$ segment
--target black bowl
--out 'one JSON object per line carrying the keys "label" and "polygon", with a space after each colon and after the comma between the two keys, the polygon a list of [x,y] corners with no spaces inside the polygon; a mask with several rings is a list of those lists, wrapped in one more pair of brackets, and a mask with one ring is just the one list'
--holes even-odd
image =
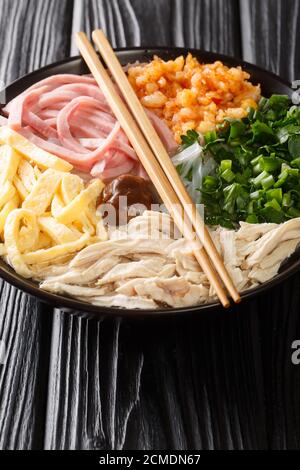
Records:
{"label": "black bowl", "polygon": [[[143,310],[123,309],[112,307],[99,307],[64,296],[57,295],[41,290],[36,282],[24,278],[15,273],[4,261],[0,259],[0,277],[18,288],[51,304],[58,307],[94,314],[109,316],[115,315],[120,316],[142,317],[149,316],[153,317],[205,312],[214,310],[220,307],[220,303],[216,302],[187,308],[170,308],[155,310]],[[252,83],[261,83],[263,96],[269,96],[274,93],[292,95],[291,85],[277,76],[254,65],[228,56],[205,51],[181,48],[155,48],[134,48],[117,50],[117,54],[123,65],[137,61],[144,62],[149,61],[155,53],[164,59],[174,58],[181,54],[186,55],[189,51],[203,62],[213,62],[220,59],[224,64],[231,66],[241,65],[250,74]],[[78,74],[83,74],[88,72],[85,64],[80,57],[74,57],[46,66],[19,79],[7,87],[4,91],[7,102],[36,82],[53,74],[69,73]],[[258,287],[244,292],[241,297],[244,299],[256,296],[283,281],[300,269],[300,253],[298,252],[285,262],[277,276]]]}

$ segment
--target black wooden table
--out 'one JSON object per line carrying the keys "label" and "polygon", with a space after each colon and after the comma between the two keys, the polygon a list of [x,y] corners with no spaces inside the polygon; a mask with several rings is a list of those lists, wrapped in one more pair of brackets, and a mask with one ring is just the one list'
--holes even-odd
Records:
{"label": "black wooden table", "polygon": [[[0,367],[0,449],[244,449],[300,449],[300,368],[291,363],[291,343],[300,337],[300,275],[296,275],[281,286],[254,300],[245,302],[229,311],[165,321],[127,321],[115,319],[93,320],[56,310],[1,282],[0,339],[6,343],[6,363]],[[72,32],[80,30],[90,31],[97,25],[106,31],[114,46],[153,45],[171,45],[197,47],[229,54],[251,61],[280,74],[288,80],[300,79],[300,56],[299,51],[300,21],[299,0],[27,0],[0,0],[0,41],[1,47],[0,78],[7,83],[28,72],[41,66],[77,53]]]}

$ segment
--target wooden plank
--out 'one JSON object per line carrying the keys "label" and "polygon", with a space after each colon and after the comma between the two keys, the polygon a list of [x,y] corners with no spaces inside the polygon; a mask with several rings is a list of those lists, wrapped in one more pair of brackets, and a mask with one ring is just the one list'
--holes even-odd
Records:
{"label": "wooden plank", "polygon": [[[0,367],[0,449],[15,449],[42,448],[44,439],[44,425],[46,410],[47,387],[50,344],[53,312],[50,308],[1,281],[0,326],[0,339],[6,343],[6,363]],[[1,46],[0,79],[7,83],[28,72],[41,66],[69,55],[69,46],[72,12],[70,8],[72,2],[57,0],[24,0],[18,1],[2,0],[0,12],[0,40]]]}
{"label": "wooden plank", "polygon": [[294,340],[300,338],[299,306],[300,302],[299,287],[300,275],[298,274],[270,293],[270,295],[265,297],[264,303],[265,307],[264,312],[259,319],[259,326],[262,337],[262,359],[265,387],[266,421],[268,433],[268,444],[271,449],[299,449],[300,441],[300,408],[299,399],[300,383],[299,368],[291,363],[291,356],[293,351],[291,347]]}
{"label": "wooden plank", "polygon": [[[241,52],[239,21],[239,13],[236,0],[152,0],[148,1],[130,0],[75,0],[74,8],[73,31],[85,30],[90,36],[91,31],[97,27],[102,28],[109,37],[114,47],[137,46],[183,46],[201,48],[240,56]],[[78,53],[73,39],[72,44],[72,54]]]}
{"label": "wooden plank", "polygon": [[281,75],[290,81],[300,79],[300,59],[298,51],[298,47],[300,36],[300,4],[299,0],[240,0],[241,29],[242,33],[243,55],[244,59],[257,64]]}
{"label": "wooden plank", "polygon": [[6,347],[5,363],[0,368],[0,449],[22,449],[43,448],[43,442],[47,389],[50,342],[52,319],[52,310],[35,299],[4,283],[1,283],[0,332],[0,336]]}

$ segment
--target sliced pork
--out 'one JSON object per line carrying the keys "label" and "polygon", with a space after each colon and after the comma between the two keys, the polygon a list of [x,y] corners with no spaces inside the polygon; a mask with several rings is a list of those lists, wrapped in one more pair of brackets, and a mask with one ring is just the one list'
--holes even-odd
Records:
{"label": "sliced pork", "polygon": [[[7,117],[1,117],[0,124],[7,124],[41,148],[66,160],[79,170],[108,181],[125,173],[146,177],[145,171],[138,160],[135,152],[113,114],[95,80],[90,76],[81,76],[69,74],[62,74],[49,77],[35,84],[10,102],[3,110]],[[174,138],[168,127],[155,114],[147,112],[155,128],[169,151],[173,151],[176,145]]]}

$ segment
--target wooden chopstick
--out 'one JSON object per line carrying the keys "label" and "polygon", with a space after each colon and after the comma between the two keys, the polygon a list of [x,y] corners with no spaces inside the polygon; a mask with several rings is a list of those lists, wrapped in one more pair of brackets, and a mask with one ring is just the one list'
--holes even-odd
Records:
{"label": "wooden chopstick", "polygon": [[137,96],[130,84],[126,75],[119,61],[102,30],[97,30],[93,31],[92,37],[100,53],[127,103],[128,106],[137,122],[153,152],[167,176],[191,221],[197,234],[220,277],[235,302],[240,302],[240,296],[227,270],[219,253],[216,248],[212,239],[196,207],[187,191],[170,158],[160,138],[155,130]]}
{"label": "wooden chopstick", "polygon": [[[195,241],[195,234],[192,227],[184,218],[184,210],[180,201],[168,179],[154,155],[140,129],[122,99],[116,91],[115,86],[104,67],[100,61],[93,47],[89,41],[85,33],[81,32],[76,34],[77,45],[83,57],[112,110],[131,143],[139,158],[165,205],[176,225],[185,237],[191,241]],[[224,307],[228,307],[229,303],[228,299],[221,283],[205,251],[201,245],[201,241],[196,233],[197,249],[193,249],[193,254],[201,266],[211,284],[214,288],[219,299]]]}

